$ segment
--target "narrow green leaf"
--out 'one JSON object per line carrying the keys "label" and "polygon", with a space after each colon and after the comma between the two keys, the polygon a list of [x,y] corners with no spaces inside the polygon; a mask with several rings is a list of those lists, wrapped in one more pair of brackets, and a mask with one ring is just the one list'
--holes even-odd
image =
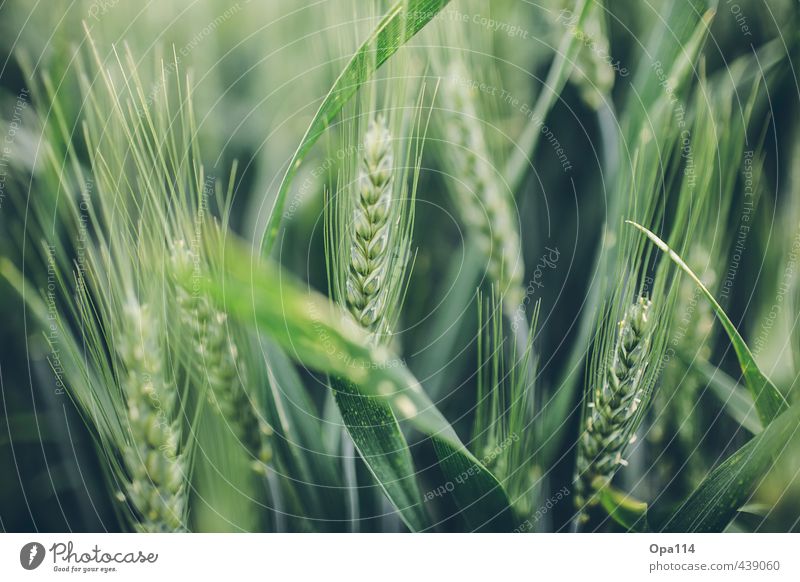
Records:
{"label": "narrow green leaf", "polygon": [[671,94],[680,94],[681,88],[686,86],[694,75],[699,53],[716,12],[715,8],[707,9],[707,0],[687,0],[683,2],[663,3],[647,10],[660,13],[647,41],[647,48],[643,52],[632,81],[623,110],[627,141],[635,141],[643,125],[653,123],[650,119],[654,105],[669,97],[661,85],[665,80],[655,71],[660,68],[669,75]]}
{"label": "narrow green leaf", "polygon": [[410,451],[396,418],[390,407],[381,400],[373,396],[363,395],[357,387],[346,381],[333,378],[331,384],[344,423],[359,453],[378,483],[398,510],[401,518],[411,531],[423,531],[428,527],[429,521],[424,508],[423,499],[415,477],[416,473]]}
{"label": "narrow green leaf", "polygon": [[744,428],[752,434],[757,434],[763,430],[762,424],[754,410],[755,407],[750,393],[732,378],[708,362],[696,361],[692,363],[692,369],[699,373],[707,383],[712,393],[719,399],[730,416]]}
{"label": "narrow green leaf", "polygon": [[450,0],[399,0],[387,13],[367,40],[363,43],[334,83],[310,124],[287,168],[269,214],[266,231],[263,236],[261,246],[262,255],[267,257],[279,232],[283,210],[291,183],[304,158],[335,117],[349,100],[393,54],[418,32],[448,4]]}
{"label": "narrow green leaf", "polygon": [[774,464],[778,456],[800,429],[800,403],[797,403],[777,417],[761,432],[716,468],[684,502],[665,520],[660,524],[651,523],[654,529],[661,531],[690,532],[722,532],[739,510],[748,500],[759,481]]}
{"label": "narrow green leaf", "polygon": [[443,490],[452,497],[459,509],[470,531],[475,532],[508,532],[515,526],[513,513],[505,491],[490,472],[472,454],[464,454],[465,450],[455,448],[448,440],[433,438],[434,449],[440,462],[445,481],[426,493],[426,501]]}
{"label": "narrow green leaf", "polygon": [[315,415],[308,413],[314,406],[292,362],[280,348],[263,336],[259,340],[267,367],[267,381],[270,397],[265,399],[265,405],[270,410],[269,417],[278,419],[274,427],[276,439],[275,445],[276,455],[291,474],[298,476],[293,485],[307,516],[324,518],[334,523],[345,515],[336,489],[341,485],[337,471],[335,456],[326,451],[322,428],[328,426]]}
{"label": "narrow green leaf", "polygon": [[[269,336],[293,359],[320,372],[348,381],[359,388],[360,394],[377,398],[388,405],[398,420],[407,422],[432,440],[438,451],[446,451],[445,477],[455,483],[463,473],[468,473],[467,486],[457,486],[461,507],[468,507],[475,513],[480,512],[486,523],[501,516],[504,520],[492,522],[495,528],[512,529],[509,500],[498,481],[464,446],[451,426],[432,402],[403,362],[385,347],[373,343],[367,333],[354,324],[351,318],[322,295],[306,289],[280,266],[271,261],[261,261],[237,243],[230,242],[224,247],[225,258],[218,263],[223,266],[219,280],[205,280],[201,286],[224,311],[246,324],[253,325]],[[468,496],[477,492],[477,498]]]}
{"label": "narrow green leaf", "polygon": [[225,419],[208,406],[204,406],[200,414],[199,429],[194,434],[197,444],[192,464],[190,496],[191,502],[191,530],[199,532],[239,532],[258,531],[267,526],[266,520],[274,519],[274,511],[259,513],[259,504],[265,501],[258,496],[262,486],[253,478],[251,462],[242,444],[232,432]]}
{"label": "narrow green leaf", "polygon": [[752,353],[740,334],[711,293],[677,253],[656,235],[646,228],[632,221],[625,221],[641,231],[685,273],[696,283],[710,303],[720,322],[731,340],[742,370],[747,387],[754,399],[759,416],[763,424],[767,425],[789,406],[787,402],[771,381],[761,372],[756,363]]}
{"label": "narrow green leaf", "polygon": [[767,516],[771,510],[773,506],[767,504],[761,503],[750,503],[743,506],[738,509],[739,513],[754,515],[762,518]]}
{"label": "narrow green leaf", "polygon": [[[542,124],[559,97],[574,67],[577,55],[582,46],[581,35],[568,31],[564,36],[557,49],[555,58],[551,65],[539,96],[531,112],[530,121],[518,139],[516,148],[511,152],[511,156],[506,165],[504,175],[513,192],[516,191],[527,171],[531,166],[542,131]],[[591,8],[594,3],[588,0],[580,0],[574,11],[577,15],[574,26],[579,30],[584,27]]]}

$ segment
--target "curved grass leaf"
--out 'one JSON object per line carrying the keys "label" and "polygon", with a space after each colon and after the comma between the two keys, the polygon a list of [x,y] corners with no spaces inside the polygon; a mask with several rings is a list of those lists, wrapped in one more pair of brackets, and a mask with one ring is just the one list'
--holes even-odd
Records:
{"label": "curved grass leaf", "polygon": [[625,132],[623,143],[634,142],[642,127],[651,123],[652,111],[659,101],[670,98],[661,85],[664,80],[654,73],[654,66],[661,65],[667,67],[672,94],[680,94],[681,87],[685,87],[696,73],[695,69],[699,52],[705,41],[710,25],[716,14],[716,8],[706,0],[687,0],[683,2],[663,3],[649,10],[660,13],[659,23],[653,27],[644,52],[636,69],[623,109]]}
{"label": "curved grass leaf", "polygon": [[262,255],[268,255],[279,231],[283,210],[291,183],[304,158],[335,117],[349,100],[370,77],[379,68],[401,47],[419,31],[448,4],[450,0],[399,0],[387,13],[367,40],[363,43],[334,83],[311,122],[287,168],[269,214],[266,231],[263,236],[261,246]]}
{"label": "curved grass leaf", "polygon": [[466,450],[455,447],[449,440],[433,438],[433,443],[436,454],[441,464],[442,471],[446,480],[432,491],[426,494],[426,499],[434,495],[433,491],[445,489],[453,499],[470,532],[508,532],[516,525],[511,507],[505,492],[492,474],[472,454],[463,454]]}
{"label": "curved grass leaf", "polygon": [[336,471],[335,459],[324,446],[323,428],[328,424],[319,422],[316,415],[308,413],[315,408],[293,364],[280,348],[262,336],[259,340],[266,365],[267,381],[270,397],[264,400],[269,413],[268,418],[276,418],[278,422],[273,426],[276,454],[289,473],[298,477],[292,482],[306,513],[314,518],[321,518],[335,522],[341,519],[344,514],[336,488],[341,484]]}
{"label": "curved grass leaf", "polygon": [[723,405],[726,411],[741,427],[746,429],[752,434],[757,434],[763,430],[762,424],[754,410],[754,404],[750,393],[732,378],[708,362],[695,361],[691,363],[691,368],[701,375],[711,391]]}
{"label": "curved grass leaf", "polygon": [[651,507],[610,486],[599,489],[598,494],[601,504],[612,519],[630,531],[711,532],[723,532],[738,512],[747,510],[745,505],[759,481],[774,464],[783,450],[800,430],[800,402],[781,414],[765,429],[713,470],[687,499],[675,507],[655,505]]}
{"label": "curved grass leaf", "polygon": [[414,465],[409,448],[391,408],[375,397],[362,395],[357,387],[348,382],[333,378],[331,384],[343,421],[359,453],[378,483],[398,510],[401,518],[411,531],[422,531],[428,527],[429,521],[424,509],[423,499],[416,480]]}
{"label": "curved grass leaf", "polygon": [[[218,280],[205,280],[201,285],[223,310],[246,324],[254,325],[284,349],[290,357],[311,368],[352,383],[362,395],[377,398],[388,405],[398,420],[405,421],[432,440],[438,451],[446,451],[442,464],[448,482],[459,483],[453,492],[461,508],[469,508],[473,516],[479,513],[484,517],[482,523],[491,523],[495,529],[512,529],[510,504],[506,494],[495,477],[471,454],[404,364],[385,347],[373,344],[368,334],[353,323],[352,319],[321,294],[308,291],[281,267],[270,261],[261,261],[238,244],[230,242],[224,248],[223,270]],[[469,476],[462,485],[457,478],[467,472]]]}
{"label": "curved grass leaf", "polygon": [[632,221],[625,221],[641,231],[685,273],[694,281],[708,300],[731,341],[740,364],[747,387],[753,397],[759,417],[764,425],[768,424],[780,414],[787,409],[788,405],[783,396],[769,379],[761,372],[756,363],[753,355],[746,343],[715,298],[678,254],[656,235],[646,228]]}
{"label": "curved grass leaf", "polygon": [[662,523],[650,525],[661,531],[690,532],[722,532],[740,509],[748,500],[759,481],[772,466],[789,441],[800,431],[800,402],[781,414],[761,432],[716,468],[685,501]]}

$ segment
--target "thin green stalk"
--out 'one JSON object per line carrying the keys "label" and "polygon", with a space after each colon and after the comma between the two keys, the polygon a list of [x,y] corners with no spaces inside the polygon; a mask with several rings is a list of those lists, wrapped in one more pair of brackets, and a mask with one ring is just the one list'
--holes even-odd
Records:
{"label": "thin green stalk", "polygon": [[[573,69],[576,56],[581,47],[581,42],[577,34],[566,34],[558,48],[556,57],[550,67],[541,92],[531,113],[530,121],[518,139],[516,147],[507,163],[503,174],[510,190],[516,192],[530,167],[538,145],[542,125],[554,105],[565,85]],[[591,7],[591,0],[580,0],[575,12],[578,16],[575,26],[579,28],[584,26]]]}

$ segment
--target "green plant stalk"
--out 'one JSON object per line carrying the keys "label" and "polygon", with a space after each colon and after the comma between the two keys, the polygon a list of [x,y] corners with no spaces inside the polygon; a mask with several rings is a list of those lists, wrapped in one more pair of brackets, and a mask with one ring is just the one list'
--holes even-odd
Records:
{"label": "green plant stalk", "polygon": [[[581,47],[581,42],[577,34],[567,34],[558,48],[556,57],[549,69],[542,91],[533,108],[530,121],[517,141],[517,145],[505,167],[504,176],[511,191],[516,192],[529,168],[534,157],[541,133],[541,125],[551,110],[564,87],[573,69],[576,57]],[[578,17],[575,26],[581,29],[585,24],[592,4],[590,0],[579,0],[580,2],[576,10]]]}

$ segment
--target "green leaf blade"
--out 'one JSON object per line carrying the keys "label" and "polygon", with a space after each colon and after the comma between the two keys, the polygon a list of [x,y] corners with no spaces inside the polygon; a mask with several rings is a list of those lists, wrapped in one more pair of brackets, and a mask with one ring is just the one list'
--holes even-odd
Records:
{"label": "green leaf blade", "polygon": [[[513,512],[505,491],[495,477],[473,456],[465,449],[461,450],[452,446],[448,441],[433,437],[433,443],[436,454],[441,464],[446,481],[442,485],[452,497],[470,532],[510,532],[515,526]],[[434,493],[428,492],[426,499]]]}
{"label": "green leaf blade", "polygon": [[716,315],[731,341],[740,364],[747,387],[754,399],[757,411],[763,424],[767,425],[789,407],[782,395],[774,385],[760,370],[751,351],[734,325],[711,293],[677,253],[655,234],[646,228],[632,221],[625,221],[642,232],[662,251],[667,255],[672,262],[692,279],[710,303]]}
{"label": "green leaf blade", "polygon": [[401,518],[409,529],[414,532],[423,531],[429,527],[429,520],[425,511],[421,493],[415,477],[416,473],[410,451],[396,418],[391,409],[387,404],[374,397],[363,395],[357,387],[346,381],[332,379],[331,384],[339,410],[348,432],[360,454],[378,483],[398,510]]}
{"label": "green leaf blade", "polygon": [[638,500],[611,486],[605,486],[598,490],[598,496],[601,504],[612,519],[629,531],[642,532],[648,531],[647,516],[648,504]]}
{"label": "green leaf blade", "polygon": [[240,245],[230,241],[224,248],[225,257],[218,280],[206,280],[200,285],[221,310],[268,335],[293,359],[320,372],[345,380],[358,387],[360,395],[374,398],[388,407],[399,422],[407,422],[431,441],[439,456],[446,480],[456,482],[465,471],[469,474],[468,485],[458,488],[459,507],[472,513],[471,523],[491,524],[492,529],[512,530],[513,525],[511,505],[501,484],[466,448],[450,425],[402,361],[389,350],[372,342],[368,333],[357,327],[345,313],[322,295],[306,289],[280,266],[270,261],[261,261]]}
{"label": "green leaf blade", "polygon": [[773,465],[778,456],[800,429],[800,402],[784,412],[756,436],[712,471],[695,491],[664,521],[658,525],[658,530],[680,532],[720,532],[724,530],[742,506],[746,504],[758,482]]}

